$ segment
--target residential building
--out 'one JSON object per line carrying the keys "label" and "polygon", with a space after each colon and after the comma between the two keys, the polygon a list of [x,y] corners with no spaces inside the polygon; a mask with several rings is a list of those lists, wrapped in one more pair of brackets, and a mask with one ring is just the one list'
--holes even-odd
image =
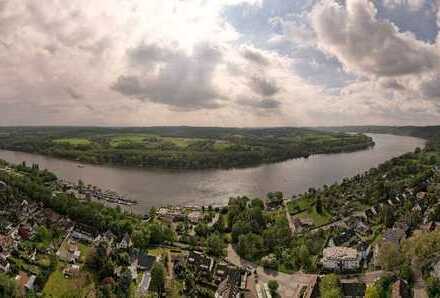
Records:
{"label": "residential building", "polygon": [[325,269],[333,271],[355,270],[359,269],[361,261],[361,254],[355,249],[347,247],[333,246],[335,247],[328,247],[324,249],[323,253],[323,257],[321,261],[322,264]]}
{"label": "residential building", "polygon": [[197,271],[206,276],[211,275],[214,265],[214,259],[205,255],[201,252],[195,251],[191,251],[189,254],[187,261],[188,265],[191,266]]}
{"label": "residential building", "polygon": [[412,296],[411,295],[408,284],[407,282],[401,279],[398,279],[392,286],[391,298],[409,298]]}

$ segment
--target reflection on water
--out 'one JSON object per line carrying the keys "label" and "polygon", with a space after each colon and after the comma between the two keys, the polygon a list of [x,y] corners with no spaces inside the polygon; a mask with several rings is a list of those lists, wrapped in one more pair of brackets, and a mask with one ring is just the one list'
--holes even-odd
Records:
{"label": "reflection on water", "polygon": [[168,204],[190,204],[217,205],[226,203],[229,197],[239,195],[262,196],[270,191],[281,191],[288,195],[304,192],[310,187],[317,187],[335,182],[345,177],[353,176],[379,164],[391,158],[424,146],[425,141],[417,138],[375,134],[370,134],[377,144],[374,148],[357,152],[311,156],[307,159],[301,158],[273,164],[268,164],[253,168],[225,170],[197,170],[187,171],[165,170],[132,169],[103,166],[87,165],[80,167],[74,162],[33,154],[0,150],[0,158],[13,163],[20,163],[25,160],[28,164],[38,163],[41,168],[46,168],[55,173],[61,178],[72,181],[82,180],[105,189],[112,189],[139,202],[134,211],[142,212],[152,206],[158,206]]}

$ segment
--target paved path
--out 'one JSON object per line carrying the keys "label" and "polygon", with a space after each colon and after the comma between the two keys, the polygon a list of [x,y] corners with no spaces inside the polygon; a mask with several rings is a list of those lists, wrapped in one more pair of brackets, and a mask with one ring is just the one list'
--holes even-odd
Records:
{"label": "paved path", "polygon": [[140,282],[138,292],[140,296],[145,295],[147,294],[149,286],[151,280],[151,276],[149,272],[145,272],[142,277],[141,284]]}

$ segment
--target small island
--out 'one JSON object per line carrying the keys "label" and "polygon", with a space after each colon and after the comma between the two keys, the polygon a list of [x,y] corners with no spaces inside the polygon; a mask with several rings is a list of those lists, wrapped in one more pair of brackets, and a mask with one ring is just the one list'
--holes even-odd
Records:
{"label": "small island", "polygon": [[371,137],[361,134],[326,132],[304,128],[251,128],[183,127],[116,128],[72,127],[26,127],[14,128],[0,128],[0,149],[40,154],[87,163],[149,168],[182,169],[235,168],[254,166],[265,163],[273,163],[295,158],[307,157],[314,154],[348,152],[365,149],[375,145]]}

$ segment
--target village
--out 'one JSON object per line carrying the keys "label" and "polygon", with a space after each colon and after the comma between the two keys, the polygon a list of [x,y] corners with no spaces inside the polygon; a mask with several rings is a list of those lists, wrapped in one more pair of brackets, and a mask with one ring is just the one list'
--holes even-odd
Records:
{"label": "village", "polygon": [[[269,193],[265,199],[232,198],[227,206],[166,206],[151,209],[140,221],[146,224],[158,223],[169,228],[174,236],[158,244],[135,245],[142,242],[132,240],[136,231],[115,233],[110,229],[104,230],[60,214],[43,204],[23,197],[2,201],[0,208],[0,272],[14,279],[22,296],[41,293],[46,297],[58,297],[63,291],[78,290],[81,297],[92,297],[97,281],[103,285],[116,285],[129,291],[133,297],[152,297],[156,295],[171,297],[256,297],[260,298],[281,297],[323,297],[322,285],[327,277],[336,274],[343,297],[364,297],[368,288],[381,280],[386,279],[392,297],[425,297],[427,285],[422,278],[422,272],[413,271],[410,279],[396,273],[384,258],[393,259],[388,253],[401,249],[401,244],[415,235],[436,231],[438,227],[439,203],[436,197],[440,178],[439,166],[431,165],[429,174],[413,187],[405,187],[402,192],[393,192],[392,196],[361,211],[342,201],[342,207],[352,210],[340,216],[326,216],[328,220],[323,223],[319,217],[306,215],[323,207],[317,202],[307,207],[301,200],[308,200],[311,193],[316,194],[317,190],[310,190],[309,194],[287,198],[281,193]],[[301,256],[289,258],[293,262],[299,264],[299,270],[287,268],[272,247],[261,248],[264,254],[253,260],[244,247],[248,234],[237,232],[237,222],[229,229],[235,211],[235,222],[242,212],[253,215],[247,219],[252,223],[256,212],[263,215],[265,227],[261,232],[262,238],[278,231],[264,232],[280,226],[290,241],[316,241],[317,249],[308,249],[308,262],[300,263]],[[91,198],[79,198],[71,191],[78,188],[55,181],[52,196],[65,195],[69,200],[86,201]],[[432,278],[440,278],[440,258],[434,257],[424,269]],[[16,168],[5,166],[0,172],[12,178],[29,175]],[[0,193],[13,194],[12,186],[0,180]],[[418,219],[406,218],[404,210],[408,210]],[[162,275],[154,272],[158,263],[163,269]],[[364,178],[355,177],[351,179],[362,185]],[[163,279],[163,286],[157,286],[161,275]],[[292,249],[292,244],[285,249]]]}

